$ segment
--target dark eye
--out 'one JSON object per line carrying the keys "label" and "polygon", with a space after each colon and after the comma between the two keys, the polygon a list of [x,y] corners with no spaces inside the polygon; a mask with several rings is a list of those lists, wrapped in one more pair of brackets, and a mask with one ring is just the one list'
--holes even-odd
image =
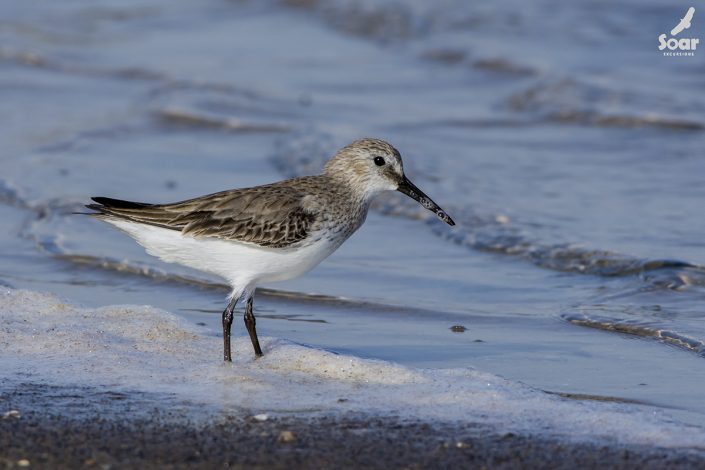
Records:
{"label": "dark eye", "polygon": [[385,163],[385,161],[383,157],[379,156],[375,157],[374,158],[374,163],[378,166],[383,166]]}

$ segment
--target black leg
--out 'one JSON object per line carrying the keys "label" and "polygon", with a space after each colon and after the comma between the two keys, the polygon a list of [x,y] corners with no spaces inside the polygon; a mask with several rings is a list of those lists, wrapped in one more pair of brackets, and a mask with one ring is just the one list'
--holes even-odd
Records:
{"label": "black leg", "polygon": [[228,362],[232,362],[231,355],[231,348],[230,341],[231,331],[231,327],[233,319],[233,312],[238,300],[238,297],[233,297],[222,314],[223,335],[224,345],[224,361]]}
{"label": "black leg", "polygon": [[263,355],[258,339],[256,331],[256,322],[255,317],[253,313],[253,295],[251,295],[247,298],[244,317],[244,321],[248,331],[250,338],[252,342],[255,353],[257,357],[261,357]]}

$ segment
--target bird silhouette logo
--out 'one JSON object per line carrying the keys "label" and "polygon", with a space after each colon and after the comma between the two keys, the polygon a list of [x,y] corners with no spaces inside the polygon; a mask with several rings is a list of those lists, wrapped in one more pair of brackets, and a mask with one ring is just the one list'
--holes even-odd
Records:
{"label": "bird silhouette logo", "polygon": [[671,35],[674,36],[682,32],[682,31],[691,27],[691,22],[695,12],[695,7],[690,7],[687,11],[685,15],[675,27],[671,31]]}
{"label": "bird silhouette logo", "polygon": [[670,32],[670,37],[665,33],[658,36],[659,45],[657,50],[664,51],[663,56],[693,56],[700,41],[696,36],[695,38],[675,37],[685,30],[691,28],[693,18],[695,11],[695,7],[689,7],[685,15]]}

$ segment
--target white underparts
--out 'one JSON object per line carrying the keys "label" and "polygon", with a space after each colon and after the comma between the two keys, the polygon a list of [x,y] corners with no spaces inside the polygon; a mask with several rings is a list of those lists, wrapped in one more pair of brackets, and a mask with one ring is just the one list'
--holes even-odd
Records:
{"label": "white underparts", "polygon": [[307,246],[295,248],[267,248],[245,243],[209,237],[195,237],[184,235],[179,231],[115,218],[104,218],[106,222],[110,223],[128,234],[146,249],[147,253],[168,262],[181,264],[202,271],[217,275],[226,279],[233,289],[233,294],[238,296],[245,292],[252,291],[257,283],[285,280],[300,276],[312,269],[337,249],[340,244],[332,242],[325,237]]}

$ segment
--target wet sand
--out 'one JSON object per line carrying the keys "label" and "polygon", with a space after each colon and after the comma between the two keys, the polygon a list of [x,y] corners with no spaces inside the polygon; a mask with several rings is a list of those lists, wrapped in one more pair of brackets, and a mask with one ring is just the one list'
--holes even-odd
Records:
{"label": "wet sand", "polygon": [[701,468],[705,465],[705,451],[693,449],[671,449],[620,445],[608,442],[572,442],[492,431],[471,423],[412,422],[405,420],[356,415],[301,417],[268,416],[264,421],[244,412],[220,414],[185,403],[172,402],[166,397],[83,388],[73,389],[26,383],[21,385],[3,384],[0,404],[4,410],[0,422],[0,465],[5,468],[212,468],[600,468],[640,469]]}

